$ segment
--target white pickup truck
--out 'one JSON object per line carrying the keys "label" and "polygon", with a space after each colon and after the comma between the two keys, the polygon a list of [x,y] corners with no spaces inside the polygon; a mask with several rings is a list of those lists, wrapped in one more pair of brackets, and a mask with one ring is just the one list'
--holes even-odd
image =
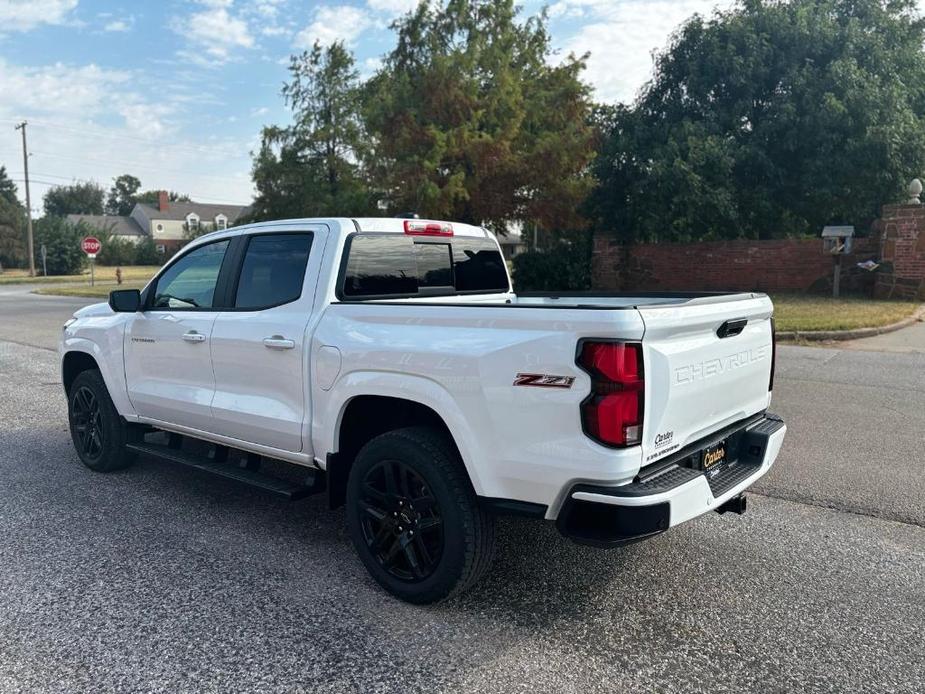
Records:
{"label": "white pickup truck", "polygon": [[775,352],[771,302],[765,294],[659,294],[628,296],[516,296],[495,237],[478,226],[413,219],[305,219],[252,225],[213,232],[185,246],[142,290],[116,290],[106,303],[81,308],[64,326],[60,347],[72,438],[80,458],[91,470],[111,471],[128,465],[138,454],[156,456],[262,488],[290,499],[325,491],[333,508],[345,504],[348,529],[361,559],[378,584],[402,599],[421,603],[439,600],[474,584],[491,563],[496,514],[511,513],[555,521],[561,533],[580,543],[612,547],[652,536],[708,511],[745,511],[744,490],[771,468],[787,430],[781,420],[769,413]]}

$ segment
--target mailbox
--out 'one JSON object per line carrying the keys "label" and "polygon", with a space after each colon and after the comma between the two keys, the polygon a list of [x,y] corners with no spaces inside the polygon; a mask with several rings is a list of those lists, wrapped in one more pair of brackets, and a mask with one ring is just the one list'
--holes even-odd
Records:
{"label": "mailbox", "polygon": [[822,232],[823,247],[825,254],[838,255],[843,255],[851,252],[854,230],[854,226],[825,226]]}

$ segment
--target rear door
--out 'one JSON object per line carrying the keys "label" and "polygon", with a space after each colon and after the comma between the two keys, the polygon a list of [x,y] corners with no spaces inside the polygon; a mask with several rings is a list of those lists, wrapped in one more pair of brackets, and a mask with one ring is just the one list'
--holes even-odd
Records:
{"label": "rear door", "polygon": [[643,307],[639,309],[645,325],[643,344],[645,375],[645,424],[643,436],[643,464],[651,463],[721,428],[767,408],[769,404],[769,384],[772,356],[771,301],[762,294],[698,299],[678,304]]}
{"label": "rear door", "polygon": [[308,340],[306,331],[312,312],[315,288],[320,268],[319,228],[305,230],[254,234],[244,238],[231,291],[231,306],[218,316],[212,331],[212,363],[216,386],[212,406],[216,433],[290,452],[303,451],[303,427],[308,415]]}
{"label": "rear door", "polygon": [[222,293],[219,284],[230,241],[225,239],[198,247],[184,254],[169,265],[146,292],[146,306],[143,311],[135,314],[127,328],[125,340],[125,371],[128,395],[137,413],[148,418],[209,431],[212,420],[210,407],[215,388],[210,352],[213,325],[220,311],[216,306]]}

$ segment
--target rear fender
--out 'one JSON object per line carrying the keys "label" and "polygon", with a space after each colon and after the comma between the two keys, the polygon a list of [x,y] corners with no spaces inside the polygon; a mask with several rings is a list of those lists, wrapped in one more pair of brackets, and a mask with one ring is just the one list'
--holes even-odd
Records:
{"label": "rear fender", "polygon": [[351,400],[359,396],[381,396],[408,400],[427,406],[441,418],[449,431],[459,452],[476,494],[483,495],[483,483],[480,479],[475,461],[482,459],[471,443],[477,440],[457,404],[448,391],[434,381],[422,377],[375,371],[355,371],[339,380],[329,392],[316,391],[314,400],[321,410],[313,420],[313,441],[316,451],[337,452],[343,416]]}

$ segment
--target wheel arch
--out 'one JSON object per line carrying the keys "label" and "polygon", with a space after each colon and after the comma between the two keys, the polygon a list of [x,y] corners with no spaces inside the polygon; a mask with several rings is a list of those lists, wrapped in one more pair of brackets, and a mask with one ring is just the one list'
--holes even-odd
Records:
{"label": "wheel arch", "polygon": [[[65,393],[69,394],[70,386],[78,374],[87,369],[97,369],[100,373],[115,407],[119,414],[131,421],[136,419],[136,413],[129,400],[126,387],[121,340],[118,351],[107,356],[97,343],[85,338],[69,338],[63,344],[61,350],[61,377]],[[117,361],[114,365],[109,362],[113,360]]]}
{"label": "wheel arch", "polygon": [[426,426],[441,432],[453,447],[474,490],[478,493],[479,489],[478,477],[473,473],[473,463],[461,440],[447,419],[429,402],[424,402],[418,397],[413,399],[404,395],[367,392],[355,394],[343,401],[337,415],[326,465],[329,487],[329,498],[332,509],[343,504],[347,478],[357,453],[369,440],[383,433],[410,426]]}
{"label": "wheel arch", "polygon": [[94,357],[87,352],[75,350],[71,350],[64,354],[62,360],[62,382],[66,395],[70,394],[71,387],[74,381],[80,373],[89,370],[100,370],[99,365]]}

